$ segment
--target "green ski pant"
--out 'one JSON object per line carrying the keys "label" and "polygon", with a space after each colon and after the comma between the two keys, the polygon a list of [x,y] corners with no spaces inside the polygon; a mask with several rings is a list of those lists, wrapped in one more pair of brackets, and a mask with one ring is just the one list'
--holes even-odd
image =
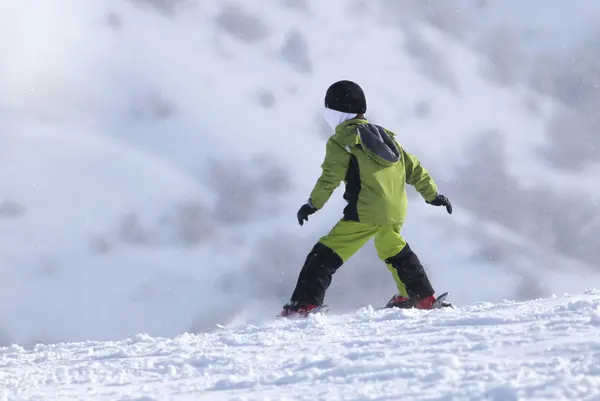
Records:
{"label": "green ski pant", "polygon": [[388,225],[380,226],[345,220],[340,220],[331,230],[328,234],[320,238],[319,242],[333,250],[345,262],[366,244],[370,239],[374,237],[374,244],[379,258],[386,264],[392,275],[396,283],[399,293],[403,296],[408,297],[404,283],[400,279],[396,270],[392,265],[385,263],[385,260],[396,255],[407,245],[400,232],[402,225]]}

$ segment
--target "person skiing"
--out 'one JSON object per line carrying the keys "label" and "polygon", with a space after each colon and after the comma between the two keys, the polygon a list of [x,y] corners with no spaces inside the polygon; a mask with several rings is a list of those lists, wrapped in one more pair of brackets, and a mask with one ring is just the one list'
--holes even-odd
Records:
{"label": "person skiing", "polygon": [[284,305],[281,316],[306,315],[320,308],[335,271],[372,238],[379,258],[386,264],[395,281],[398,291],[388,303],[386,307],[431,309],[436,299],[434,290],[418,257],[405,240],[401,233],[407,210],[406,184],[413,185],[427,203],[436,206],[445,206],[448,214],[452,214],[452,206],[448,198],[438,193],[438,189],[433,179],[415,156],[409,153],[397,142],[394,132],[368,121],[365,115],[367,108],[365,95],[361,87],[353,81],[343,80],[332,84],[325,93],[325,120],[334,131],[327,141],[325,158],[321,166],[322,171],[307,201],[297,212],[298,223],[302,226],[309,216],[321,209],[341,182],[345,181],[345,191],[343,197],[347,204],[340,219],[327,235],[320,238],[309,252],[299,274],[295,288],[288,303]]}

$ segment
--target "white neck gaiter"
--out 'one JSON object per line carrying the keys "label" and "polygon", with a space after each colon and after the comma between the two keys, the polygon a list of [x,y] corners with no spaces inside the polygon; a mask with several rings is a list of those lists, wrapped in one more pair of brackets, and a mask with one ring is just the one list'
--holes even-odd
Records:
{"label": "white neck gaiter", "polygon": [[356,117],[358,113],[345,113],[327,108],[325,109],[324,118],[333,131],[336,127],[343,122]]}

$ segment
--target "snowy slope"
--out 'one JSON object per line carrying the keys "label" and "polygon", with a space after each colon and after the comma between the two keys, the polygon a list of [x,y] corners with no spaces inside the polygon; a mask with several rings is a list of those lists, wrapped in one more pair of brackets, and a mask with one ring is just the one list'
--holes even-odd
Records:
{"label": "snowy slope", "polygon": [[520,2],[516,0],[499,1],[459,0],[465,11],[461,10],[470,17],[471,28],[476,28],[477,32],[470,35],[473,42],[494,30],[505,29],[521,36],[521,44],[535,52],[545,49],[549,49],[560,52],[571,46],[591,31],[595,25],[593,21],[597,19],[600,14],[598,3],[593,0],[581,0],[575,5],[567,0],[555,0],[550,7],[542,0],[532,0],[525,2]]}
{"label": "snowy slope", "polygon": [[453,310],[423,311],[375,311],[367,307],[346,315],[311,316],[308,320],[281,320],[221,329],[211,333],[187,334],[167,339],[140,335],[114,342],[89,342],[39,345],[31,349],[15,346],[0,348],[0,386],[6,401],[47,399],[126,400],[381,400],[596,400],[600,395],[599,356],[600,292],[590,292],[524,302],[484,303]]}
{"label": "snowy slope", "polygon": [[[513,181],[524,188],[545,184],[577,197],[595,187],[596,175],[553,171],[538,154],[548,117],[557,106],[520,88],[500,87],[481,75],[481,59],[464,45],[421,22],[399,23],[383,2],[311,1],[296,2],[267,0],[232,3],[217,1],[126,1],[87,2],[61,0],[61,7],[29,0],[4,1],[0,21],[0,185],[0,344],[119,339],[141,333],[162,337],[212,327],[216,321],[243,321],[248,317],[271,317],[289,297],[302,261],[315,240],[338,220],[343,202],[338,191],[327,206],[301,229],[295,222],[296,210],[305,200],[320,171],[327,131],[323,129],[322,98],[329,83],[346,77],[362,84],[369,100],[368,117],[396,131],[401,142],[421,159],[452,200],[459,198],[444,182],[463,176],[459,168],[478,154],[467,146],[487,131],[498,131]],[[542,247],[502,226],[484,225],[456,200],[452,217],[414,197],[404,233],[427,267],[437,288],[450,291],[454,302],[462,304],[583,290],[600,281],[586,264],[563,257],[560,247]],[[337,273],[327,299],[332,306],[345,311],[386,302],[395,290],[388,272],[369,246]],[[474,259],[480,245],[470,232],[475,225],[495,243],[520,245],[507,251],[508,260],[497,261]],[[520,291],[524,281],[536,283],[536,291]],[[537,114],[527,111],[528,100],[538,106]]]}
{"label": "snowy slope", "polygon": [[[216,279],[214,270],[201,270],[185,261],[206,258],[206,249],[196,249],[197,242],[207,241],[201,217],[192,212],[197,206],[210,207],[214,201],[213,194],[160,160],[121,144],[65,127],[50,129],[46,124],[28,124],[27,130],[15,131],[8,129],[0,138],[2,163],[11,167],[0,170],[0,192],[5,198],[1,201],[3,213],[0,220],[3,234],[0,250],[0,342],[47,342],[79,339],[88,337],[105,338],[122,337],[141,330],[169,332],[173,335],[193,327],[194,318],[210,318],[212,312],[199,310],[206,296],[219,300],[219,295],[207,289],[199,295],[198,286]],[[214,267],[220,267],[218,257],[213,257]]]}

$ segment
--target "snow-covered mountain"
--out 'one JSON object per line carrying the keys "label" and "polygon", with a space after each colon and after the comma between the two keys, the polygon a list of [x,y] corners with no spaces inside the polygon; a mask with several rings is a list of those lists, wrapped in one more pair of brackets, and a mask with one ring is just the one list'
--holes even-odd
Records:
{"label": "snow-covered mountain", "polygon": [[37,346],[27,349],[16,345],[0,349],[0,392],[6,401],[43,399],[130,400],[374,400],[596,400],[600,395],[598,328],[600,324],[600,293],[590,293],[521,302],[483,303],[454,310],[412,311],[362,309],[346,315],[315,315],[308,319],[271,321],[220,329],[210,333],[180,335],[173,338],[157,338],[142,334],[111,342],[90,341]]}
{"label": "snow-covered mountain", "polygon": [[[328,205],[301,228],[294,217],[319,174],[327,131],[322,118],[324,90],[334,81],[348,78],[360,83],[367,95],[369,118],[394,130],[407,149],[418,156],[456,206],[453,216],[425,204],[413,191],[405,236],[425,263],[439,291],[449,291],[458,305],[542,296],[594,287],[599,279],[595,268],[597,220],[595,213],[597,164],[589,164],[578,170],[558,169],[551,164],[557,157],[547,127],[565,107],[520,85],[503,85],[490,76],[490,64],[464,43],[413,11],[404,13],[394,1],[308,1],[260,0],[249,2],[136,0],[93,2],[61,0],[60,5],[23,0],[3,2],[0,22],[0,344],[119,339],[141,333],[162,337],[209,329],[216,323],[272,316],[289,297],[305,254],[339,217],[343,202],[338,191]],[[326,301],[340,312],[383,303],[393,294],[395,285],[369,245],[337,272]]]}
{"label": "snow-covered mountain", "polygon": [[[600,15],[600,8],[595,0],[581,0],[575,4],[568,0],[555,0],[550,4],[542,0],[530,0],[526,2],[515,0],[498,1],[482,0],[451,0],[454,12],[468,19],[469,30],[477,30],[477,34],[468,33],[472,43],[477,43],[481,38],[498,31],[510,32],[521,39],[519,44],[534,52],[548,50],[562,54],[588,37],[597,28],[595,23]],[[430,1],[432,6],[442,7]]]}

